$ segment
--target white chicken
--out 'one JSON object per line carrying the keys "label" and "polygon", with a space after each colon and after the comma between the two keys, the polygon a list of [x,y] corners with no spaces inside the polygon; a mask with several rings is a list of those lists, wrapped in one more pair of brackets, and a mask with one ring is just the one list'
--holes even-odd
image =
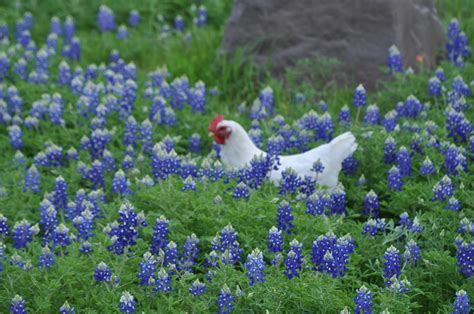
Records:
{"label": "white chicken", "polygon": [[[343,160],[353,154],[357,147],[356,139],[351,132],[346,132],[336,137],[332,141],[300,154],[285,156],[280,156],[280,167],[276,170],[272,170],[270,174],[270,179],[274,184],[279,184],[282,176],[282,171],[289,168],[293,169],[300,177],[310,176],[314,178],[317,174],[311,170],[315,161],[320,160],[324,167],[323,172],[318,174],[317,179],[318,183],[331,189],[335,189],[338,183],[338,176],[341,169]],[[235,121],[225,120],[223,115],[218,115],[209,125],[208,129],[215,142],[221,146],[221,159],[225,166],[229,168],[239,169],[249,164],[252,159],[256,156],[266,156],[267,153],[256,147],[243,127]]]}

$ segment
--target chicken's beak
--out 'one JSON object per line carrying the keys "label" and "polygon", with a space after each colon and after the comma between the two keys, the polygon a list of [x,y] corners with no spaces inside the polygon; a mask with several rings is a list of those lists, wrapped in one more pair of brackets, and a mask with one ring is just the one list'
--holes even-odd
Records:
{"label": "chicken's beak", "polygon": [[213,132],[209,132],[208,135],[210,137],[214,137],[214,133]]}

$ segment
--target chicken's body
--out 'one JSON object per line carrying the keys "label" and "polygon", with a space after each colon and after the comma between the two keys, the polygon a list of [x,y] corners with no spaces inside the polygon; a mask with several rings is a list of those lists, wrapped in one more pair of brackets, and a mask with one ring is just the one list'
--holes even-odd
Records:
{"label": "chicken's body", "polygon": [[[324,169],[322,173],[318,174],[318,183],[333,189],[337,186],[339,173],[342,167],[342,161],[346,158],[353,154],[357,147],[356,139],[350,132],[346,132],[335,138],[330,142],[317,147],[301,154],[285,156],[280,156],[280,165],[277,170],[272,170],[270,174],[270,180],[278,185],[282,175],[282,171],[289,168],[293,169],[300,177],[310,176],[315,177],[316,173],[311,170],[314,164],[318,159],[322,162]],[[228,132],[225,139],[221,139],[221,159],[225,166],[236,169],[242,168],[246,165],[249,165],[251,160],[256,156],[265,156],[268,154],[256,147],[242,126],[235,121],[222,120],[213,127],[209,127],[210,131],[225,128]]]}

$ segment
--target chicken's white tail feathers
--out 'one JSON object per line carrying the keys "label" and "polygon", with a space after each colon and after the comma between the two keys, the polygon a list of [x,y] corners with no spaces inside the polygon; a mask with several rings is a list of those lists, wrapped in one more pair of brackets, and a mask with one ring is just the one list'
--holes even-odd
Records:
{"label": "chicken's white tail feathers", "polygon": [[327,175],[330,182],[333,183],[329,185],[334,187],[337,183],[339,173],[342,168],[342,163],[345,159],[353,154],[357,148],[356,138],[351,132],[347,132],[338,136],[332,140],[329,144],[329,152],[328,157],[325,161],[325,168],[330,171]]}

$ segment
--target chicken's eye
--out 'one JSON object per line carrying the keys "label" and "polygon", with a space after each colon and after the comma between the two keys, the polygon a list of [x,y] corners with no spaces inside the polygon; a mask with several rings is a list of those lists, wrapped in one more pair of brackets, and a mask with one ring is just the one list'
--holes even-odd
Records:
{"label": "chicken's eye", "polygon": [[231,129],[227,127],[221,127],[217,130],[216,134],[218,137],[224,139],[228,139],[230,137],[231,133]]}

